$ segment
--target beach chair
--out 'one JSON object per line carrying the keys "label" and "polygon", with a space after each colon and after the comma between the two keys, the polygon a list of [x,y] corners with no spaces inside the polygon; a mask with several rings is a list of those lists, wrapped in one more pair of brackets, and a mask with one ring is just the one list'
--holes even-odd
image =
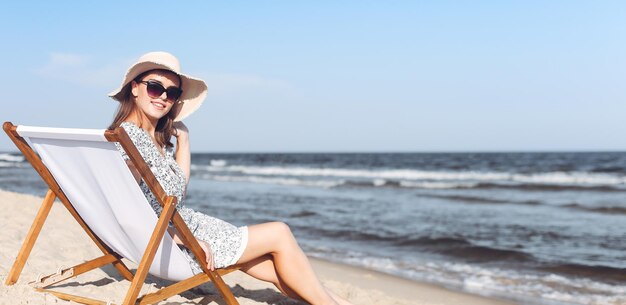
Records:
{"label": "beach chair", "polygon": [[[212,282],[228,304],[238,304],[229,288],[220,276],[236,270],[237,266],[211,271],[201,264],[203,273],[194,275],[187,259],[166,230],[170,222],[177,229],[184,244],[200,262],[205,262],[205,254],[176,210],[177,197],[167,195],[123,128],[106,130],[55,128],[16,126],[9,122],[4,122],[3,129],[49,187],[42,204],[8,275],[5,284],[12,285],[17,281],[54,201],[57,197],[102,252],[101,256],[40,278],[31,284],[40,291],[48,292],[62,299],[87,304],[111,304],[102,301],[46,289],[52,285],[111,263],[122,277],[131,282],[122,304],[152,304],[207,282]],[[154,213],[128,166],[115,146],[115,142],[120,144],[163,208],[160,218]],[[176,282],[155,292],[139,296],[140,290],[148,274]],[[123,262],[123,257],[139,265],[134,275]]]}

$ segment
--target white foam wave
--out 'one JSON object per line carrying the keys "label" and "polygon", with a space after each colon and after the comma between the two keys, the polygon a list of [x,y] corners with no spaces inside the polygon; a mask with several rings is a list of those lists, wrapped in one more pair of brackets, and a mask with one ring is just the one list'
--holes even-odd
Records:
{"label": "white foam wave", "polygon": [[8,162],[0,161],[0,168],[17,168],[22,166],[22,163]]}
{"label": "white foam wave", "polygon": [[0,155],[0,161],[17,162],[21,162],[25,159],[24,158],[23,156],[15,156],[10,154],[2,153]]}
{"label": "white foam wave", "polygon": [[552,274],[539,274],[494,268],[489,268],[461,263],[422,261],[418,260],[410,261],[400,261],[396,259],[380,257],[372,257],[366,254],[353,251],[344,254],[329,252],[319,248],[310,252],[314,256],[377,270],[417,280],[458,287],[470,292],[488,296],[498,296],[528,301],[532,303],[542,303],[548,301],[595,305],[605,305],[626,304],[626,286],[608,284],[582,278],[568,278]]}
{"label": "white foam wave", "polygon": [[[263,166],[245,166],[233,165],[231,166],[195,166],[194,169],[212,172],[233,173],[258,176],[318,177],[373,179],[376,186],[376,181],[388,180],[403,181],[404,185],[410,187],[419,187],[419,185],[410,185],[415,182],[424,183],[423,187],[430,188],[438,187],[435,183],[446,182],[464,183],[468,186],[472,183],[491,182],[568,185],[589,186],[626,186],[626,176],[612,174],[577,172],[553,172],[530,174],[519,174],[502,172],[450,171],[425,171],[404,169],[388,170],[364,170],[358,169],[324,168]],[[446,188],[445,184],[440,184],[441,188]],[[434,183],[429,185],[425,183]]]}
{"label": "white foam wave", "polygon": [[[202,176],[202,178],[211,180],[237,182],[248,182],[286,185],[303,186],[311,186],[329,188],[340,186],[346,184],[346,180],[342,179],[338,180],[310,180],[291,178],[286,178],[259,176],[242,176],[214,175],[207,174]],[[400,181],[399,183],[401,187],[427,189],[445,189],[468,188],[476,186],[476,183],[433,182],[422,182]],[[383,187],[386,185],[387,181],[383,179],[375,179],[371,181],[372,186],[377,187]]]}
{"label": "white foam wave", "polygon": [[478,183],[465,183],[459,182],[461,183],[447,182],[418,182],[404,181],[400,181],[400,186],[410,188],[433,189],[447,189],[466,188],[470,188],[475,187]]}
{"label": "white foam wave", "polygon": [[214,175],[203,175],[202,178],[211,180],[231,182],[251,182],[255,183],[276,184],[280,185],[301,186],[308,186],[328,188],[334,187],[340,185],[344,183],[344,181],[332,181],[326,180],[327,181],[316,180],[307,180],[288,178],[270,178],[258,176],[236,176]]}
{"label": "white foam wave", "polygon": [[381,186],[385,185],[387,181],[384,179],[374,179],[373,181],[373,185],[376,186]]}
{"label": "white foam wave", "polygon": [[605,185],[622,185],[626,184],[626,177],[608,174],[597,174],[581,172],[548,172],[550,173],[529,174],[531,175],[523,174],[515,174],[511,176],[511,181],[517,182],[537,184],[553,184],[576,185],[590,185],[594,186]]}
{"label": "white foam wave", "polygon": [[222,167],[226,166],[227,162],[226,160],[220,159],[213,159],[215,160],[210,160],[210,165],[216,167]]}

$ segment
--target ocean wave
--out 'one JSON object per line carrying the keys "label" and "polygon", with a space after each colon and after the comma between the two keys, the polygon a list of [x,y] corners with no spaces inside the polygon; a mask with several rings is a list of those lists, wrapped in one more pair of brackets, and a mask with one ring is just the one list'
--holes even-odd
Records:
{"label": "ocean wave", "polygon": [[620,284],[624,284],[626,280],[624,276],[626,273],[626,268],[620,268],[598,265],[585,265],[568,263],[566,264],[554,264],[541,267],[537,269],[549,272],[572,276],[592,278],[598,280],[605,282],[611,282]]}
{"label": "ocean wave", "polygon": [[297,218],[309,217],[313,216],[318,215],[318,213],[311,211],[305,210],[303,211],[291,214],[290,217]]}
{"label": "ocean wave", "polygon": [[[205,179],[221,181],[246,182],[301,186],[310,186],[327,188],[340,187],[365,188],[398,188],[421,189],[504,189],[536,191],[588,191],[611,192],[626,192],[626,186],[618,185],[578,185],[544,184],[514,183],[506,181],[500,183],[496,182],[475,182],[453,181],[424,181],[390,180],[377,178],[373,179],[355,179],[341,178],[333,176],[329,177],[315,176],[282,176],[260,175],[231,175],[231,173],[222,173],[220,176],[219,171],[214,171],[215,174],[205,174],[200,176]],[[473,201],[472,198],[465,198],[465,201]]]}
{"label": "ocean wave", "polygon": [[212,159],[214,160],[210,160],[210,165],[214,167],[223,167],[227,165],[227,161],[222,159]]}
{"label": "ocean wave", "polygon": [[494,183],[498,186],[507,186],[499,183],[520,184],[529,186],[538,185],[577,186],[600,187],[604,186],[617,187],[626,187],[626,176],[616,174],[604,173],[576,172],[553,172],[524,174],[520,173],[461,171],[426,171],[406,169],[375,170],[357,169],[329,168],[297,167],[224,165],[225,166],[201,166],[197,165],[192,167],[194,170],[225,174],[234,173],[241,175],[260,176],[303,177],[316,177],[350,179],[350,178],[367,179],[380,182],[385,181],[395,181],[406,187],[447,188],[446,183],[452,183],[459,184],[454,187],[472,187],[477,183]]}
{"label": "ocean wave", "polygon": [[445,263],[441,264],[430,264],[430,269],[440,273],[444,277],[461,278],[462,286],[471,292],[494,291],[502,292],[504,297],[512,294],[518,296],[543,303],[549,300],[560,302],[595,305],[604,304],[623,304],[626,300],[625,294],[626,288],[621,284],[616,285],[587,278],[577,277],[549,272],[530,273],[526,271],[518,271],[496,268],[488,268],[472,265],[453,263]]}
{"label": "ocean wave", "polygon": [[578,210],[594,212],[608,214],[618,214],[625,215],[626,213],[626,207],[618,206],[613,206],[595,207],[591,207],[574,203],[572,204],[568,204],[563,206],[569,208],[570,208]]}
{"label": "ocean wave", "polygon": [[533,261],[533,255],[521,251],[506,249],[502,249],[485,246],[473,245],[469,245],[467,246],[449,247],[437,250],[437,253],[448,255],[460,258],[466,261],[473,262],[483,262],[506,261],[517,262],[515,263]]}
{"label": "ocean wave", "polygon": [[232,182],[249,182],[256,183],[273,184],[295,186],[305,186],[329,188],[345,183],[342,181],[318,180],[308,180],[289,178],[270,177],[256,176],[239,176],[217,175],[210,175],[206,174],[201,176],[204,179],[219,181]]}
{"label": "ocean wave", "polygon": [[[626,192],[626,186],[620,185],[574,185],[552,184],[540,184],[518,183],[504,182],[500,183],[496,182],[471,183],[467,182],[421,182],[401,181],[397,184],[401,187],[423,189],[508,189],[515,190],[538,191],[588,191],[611,192]],[[391,186],[394,184],[390,183],[384,186]]]}
{"label": "ocean wave", "polygon": [[519,263],[533,261],[534,257],[530,254],[521,251],[509,249],[503,249],[475,244],[469,240],[459,237],[436,237],[424,236],[420,237],[398,236],[383,232],[367,232],[344,229],[334,230],[319,228],[315,229],[311,228],[307,229],[325,237],[347,239],[353,241],[357,240],[369,242],[375,242],[388,243],[398,247],[403,247],[418,248],[422,251],[457,257],[467,261],[475,262],[496,261],[510,261]]}
{"label": "ocean wave", "polygon": [[340,180],[344,183],[339,183],[334,187],[368,187],[407,188],[430,189],[450,189],[471,188],[475,187],[477,183],[449,182],[423,182],[401,181],[378,179],[371,180]]}
{"label": "ocean wave", "polygon": [[471,188],[480,189],[511,189],[533,191],[588,191],[611,192],[622,192],[626,191],[625,187],[621,185],[575,185],[541,184],[531,184],[523,183],[519,184],[505,183],[478,183]]}
{"label": "ocean wave", "polygon": [[476,187],[479,183],[463,182],[418,182],[404,181],[400,181],[399,184],[402,187],[409,188],[432,189],[467,189]]}
{"label": "ocean wave", "polygon": [[[492,198],[466,195],[448,195],[426,194],[419,194],[418,197],[422,197],[444,199],[459,201],[466,203],[489,204],[509,204],[530,205],[534,206],[544,204],[543,202],[535,200],[516,200]],[[622,206],[587,206],[576,203],[570,203],[572,204],[559,205],[559,207],[568,208],[577,210],[607,214],[613,214],[626,215],[626,207]]]}
{"label": "ocean wave", "polygon": [[419,194],[418,197],[427,197],[432,198],[447,199],[457,201],[461,201],[467,203],[474,203],[495,204],[508,203],[512,204],[533,205],[538,205],[542,203],[540,201],[532,200],[525,200],[521,201],[515,200],[508,200],[475,196],[463,195],[446,195],[424,194]]}
{"label": "ocean wave", "polygon": [[541,304],[552,301],[581,304],[598,305],[614,305],[626,303],[626,286],[621,283],[614,284],[592,279],[579,277],[574,274],[561,274],[567,267],[539,272],[526,269],[518,270],[511,268],[488,267],[470,263],[454,262],[442,262],[418,259],[404,260],[387,257],[378,257],[355,251],[344,253],[322,248],[314,248],[309,251],[312,256],[380,271],[419,281],[441,284],[450,287],[457,287],[466,291],[486,296],[497,296],[518,300],[523,304]]}
{"label": "ocean wave", "polygon": [[15,155],[4,153],[0,153],[0,161],[15,162],[22,162],[24,161],[24,157],[20,155]]}
{"label": "ocean wave", "polygon": [[409,238],[401,239],[395,242],[396,245],[405,246],[419,245],[420,246],[436,246],[440,247],[451,246],[468,246],[472,244],[465,239],[456,237],[419,237],[417,238]]}
{"label": "ocean wave", "polygon": [[10,162],[0,161],[0,168],[7,168],[20,167],[21,165],[21,163],[14,162]]}
{"label": "ocean wave", "polygon": [[290,167],[268,166],[239,166],[234,165],[223,168],[216,168],[212,166],[198,166],[197,168],[212,172],[213,171],[225,171],[251,175],[278,176],[295,176],[310,177],[314,176],[327,177],[362,178],[397,180],[496,180],[506,179],[509,175],[505,173],[456,172],[447,172],[425,171],[403,169],[391,170],[380,170],[376,171],[372,170],[332,168]]}
{"label": "ocean wave", "polygon": [[323,236],[335,239],[355,241],[378,242],[382,242],[396,244],[400,244],[408,237],[398,236],[390,232],[378,231],[361,231],[346,229],[334,229],[319,227],[314,227],[306,226],[299,229],[306,230],[316,236]]}
{"label": "ocean wave", "polygon": [[436,238],[430,237],[422,237],[418,238],[401,240],[396,242],[397,245],[408,246],[419,246],[424,250],[446,255],[457,257],[467,261],[475,262],[496,261],[500,261],[504,260],[518,262],[525,262],[533,260],[533,256],[527,253],[520,251],[508,249],[503,249],[479,245],[477,245],[463,238],[443,237]]}

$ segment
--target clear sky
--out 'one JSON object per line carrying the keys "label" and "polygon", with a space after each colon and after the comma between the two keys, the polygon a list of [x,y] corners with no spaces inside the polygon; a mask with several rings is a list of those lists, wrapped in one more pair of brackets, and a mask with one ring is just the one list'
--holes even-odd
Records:
{"label": "clear sky", "polygon": [[[184,72],[206,79],[210,93],[202,108],[188,118],[193,152],[354,152],[626,150],[626,1],[566,1],[169,1],[16,1],[0,4],[0,54],[4,60],[0,81],[2,85],[0,120],[19,124],[84,128],[104,128],[111,122],[117,103],[105,95],[118,86],[127,68],[143,53],[156,50],[170,51],[180,59]],[[16,150],[5,135],[0,135],[0,151]]]}

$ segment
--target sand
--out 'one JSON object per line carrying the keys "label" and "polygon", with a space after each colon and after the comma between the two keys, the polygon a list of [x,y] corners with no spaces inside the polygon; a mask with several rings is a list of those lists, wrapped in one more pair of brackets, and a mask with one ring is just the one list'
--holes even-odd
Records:
{"label": "sand", "polygon": [[[0,304],[76,304],[61,300],[50,294],[35,291],[28,283],[34,280],[41,274],[55,273],[61,267],[69,267],[101,255],[98,249],[66,210],[59,202],[55,203],[18,281],[15,285],[6,286],[4,282],[40,205],[42,198],[34,196],[9,192],[0,190],[0,272]],[[425,304],[434,305],[461,304],[466,305],[479,304],[496,305],[513,303],[450,290],[434,285],[411,281],[370,270],[315,259],[311,259],[314,269],[325,286],[357,305],[373,304],[392,305]],[[113,267],[105,266],[53,286],[55,290],[111,302],[119,304],[129,286],[129,282],[122,279]],[[273,285],[255,279],[241,272],[234,272],[224,277],[240,304],[304,304],[281,295]],[[157,304],[226,304],[210,283],[163,301]],[[149,276],[142,289],[142,294],[167,284],[164,280]],[[133,272],[137,265],[125,260],[125,262]]]}

